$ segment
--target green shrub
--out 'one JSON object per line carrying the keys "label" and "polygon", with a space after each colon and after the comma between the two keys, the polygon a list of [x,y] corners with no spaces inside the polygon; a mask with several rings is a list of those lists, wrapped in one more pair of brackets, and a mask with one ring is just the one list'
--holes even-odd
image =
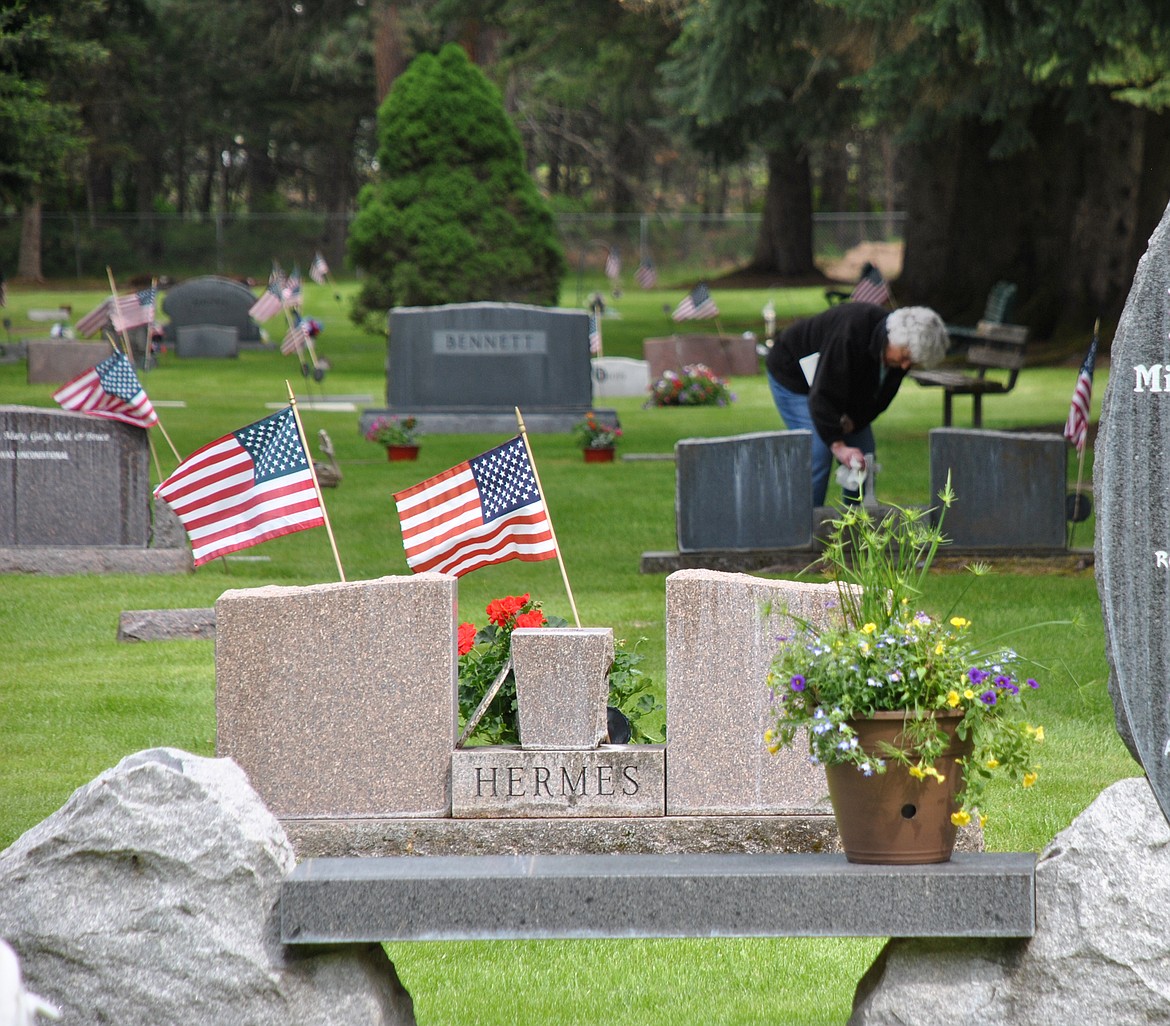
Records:
{"label": "green shrub", "polygon": [[550,210],[526,170],[519,134],[505,113],[499,92],[453,43],[437,54],[421,54],[397,80],[379,112],[379,179],[363,189],[347,245],[355,265],[367,273],[354,310],[355,322],[382,325],[387,308],[394,305],[425,305],[486,300],[555,305],[566,266]]}

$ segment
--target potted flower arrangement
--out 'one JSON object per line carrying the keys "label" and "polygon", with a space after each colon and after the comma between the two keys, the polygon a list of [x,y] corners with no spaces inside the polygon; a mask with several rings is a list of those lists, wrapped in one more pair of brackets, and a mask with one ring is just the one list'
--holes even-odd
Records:
{"label": "potted flower arrangement", "polygon": [[611,462],[614,458],[617,442],[622,436],[622,429],[615,424],[603,424],[598,421],[594,413],[591,411],[586,414],[585,419],[574,425],[573,432],[574,437],[582,449],[586,462]]}
{"label": "potted flower arrangement", "polygon": [[365,433],[366,439],[384,446],[387,452],[388,459],[392,461],[417,459],[419,448],[418,440],[422,434],[416,417],[380,416],[373,421]]}
{"label": "potted flower arrangement", "polygon": [[650,396],[644,406],[690,406],[703,405],[726,406],[736,399],[727,382],[702,364],[685,365],[681,372],[669,369],[651,387]]}
{"label": "potted flower arrangement", "polygon": [[[1044,741],[1043,727],[1028,722],[1025,701],[1040,685],[1021,669],[1024,661],[1011,648],[975,644],[971,621],[953,610],[936,617],[918,607],[927,574],[942,540],[942,515],[955,499],[947,481],[938,520],[931,526],[928,512],[892,507],[889,515],[878,519],[863,506],[848,506],[833,523],[823,558],[837,585],[839,624],[823,630],[797,618],[795,635],[783,639],[768,673],[774,719],[763,740],[772,753],[807,733],[811,762],[824,766],[843,847],[849,861],[911,863],[949,860],[959,826],[985,822],[983,795],[992,774],[1003,774],[1027,788],[1037,782],[1036,749]],[[989,568],[979,565],[969,568],[978,577]]]}

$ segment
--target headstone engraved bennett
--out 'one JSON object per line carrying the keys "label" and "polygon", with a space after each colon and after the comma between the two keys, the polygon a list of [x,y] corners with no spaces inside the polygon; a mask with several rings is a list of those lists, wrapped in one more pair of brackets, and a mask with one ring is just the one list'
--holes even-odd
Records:
{"label": "headstone engraved bennett", "polygon": [[1170,704],[1167,700],[1170,645],[1170,478],[1165,469],[1170,439],[1170,208],[1150,240],[1139,266],[1112,344],[1110,378],[1104,397],[1094,461],[1094,491],[1097,503],[1096,572],[1111,671],[1110,688],[1119,732],[1146,772],[1161,809],[1170,819]]}

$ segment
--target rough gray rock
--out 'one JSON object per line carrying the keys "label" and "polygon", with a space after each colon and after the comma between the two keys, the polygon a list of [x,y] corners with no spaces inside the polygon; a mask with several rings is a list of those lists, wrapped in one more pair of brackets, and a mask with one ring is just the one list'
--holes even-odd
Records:
{"label": "rough gray rock", "polygon": [[891,940],[858,986],[850,1026],[940,1026],[1011,1023],[1015,1026],[1050,1026],[1055,1023],[1076,1023],[1080,1026],[1122,1026],[1170,1021],[1170,877],[1170,828],[1145,777],[1123,780],[1107,788],[1084,813],[1054,839],[1038,861],[1036,878],[1037,932],[1029,941],[933,940]]}
{"label": "rough gray rock", "polygon": [[250,1026],[340,1026],[344,1024],[414,1024],[412,1003],[380,945],[362,945],[309,954],[287,951],[279,940],[279,886],[296,861],[291,845],[238,766],[229,760],[200,758],[174,749],[156,749],[134,754],[77,791],[63,807],[0,853],[0,933],[20,955],[26,987],[61,1008],[66,1023],[153,1026],[172,1023],[243,1024]]}

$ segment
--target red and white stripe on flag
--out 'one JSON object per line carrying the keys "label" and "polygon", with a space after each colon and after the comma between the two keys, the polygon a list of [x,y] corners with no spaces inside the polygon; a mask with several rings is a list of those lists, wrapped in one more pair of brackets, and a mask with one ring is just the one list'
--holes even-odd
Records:
{"label": "red and white stripe on flag", "polygon": [[154,310],[157,291],[152,287],[127,296],[117,296],[112,298],[110,316],[116,330],[120,332],[124,332],[140,326],[152,324],[154,317]]}
{"label": "red and white stripe on flag", "polygon": [[281,348],[281,354],[288,355],[301,352],[307,345],[308,339],[304,322],[299,320],[290,326],[282,341]]}
{"label": "red and white stripe on flag", "polygon": [[96,307],[77,321],[74,327],[75,334],[79,337],[87,337],[103,330],[110,321],[109,305],[111,301],[107,299],[103,301]]}
{"label": "red and white stripe on flag", "polygon": [[120,351],[114,351],[111,355],[59,388],[52,397],[65,409],[108,419],[117,420],[137,427],[148,428],[158,423],[159,419],[153,405],[141,385],[130,361]]}
{"label": "red and white stripe on flag", "polygon": [[407,563],[414,572],[434,571],[460,576],[487,565],[514,559],[537,561],[555,557],[556,548],[551,525],[523,439],[518,437],[394,495],[401,526]]}
{"label": "red and white stripe on flag", "polygon": [[1091,409],[1092,386],[1098,338],[1095,333],[1087,354],[1081,366],[1071,399],[1070,408],[1063,434],[1066,439],[1077,448],[1078,453],[1083,451],[1086,443]]}
{"label": "red and white stripe on flag", "polygon": [[181,463],[174,473],[155,489],[155,495],[166,501],[179,517],[191,541],[195,566],[288,533],[324,525],[324,515],[291,407],[281,411],[203,446]]}

